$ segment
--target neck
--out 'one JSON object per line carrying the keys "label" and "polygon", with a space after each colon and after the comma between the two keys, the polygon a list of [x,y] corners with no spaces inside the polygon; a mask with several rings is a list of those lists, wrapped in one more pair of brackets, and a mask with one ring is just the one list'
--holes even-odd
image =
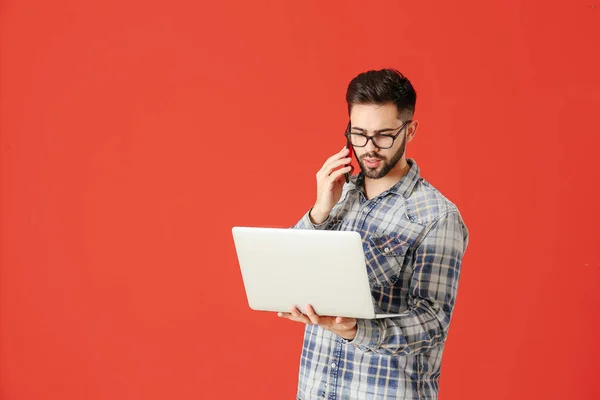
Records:
{"label": "neck", "polygon": [[365,176],[364,185],[365,193],[368,200],[375,197],[394,186],[397,183],[406,175],[410,168],[404,156],[402,157],[391,171],[385,176],[379,179],[373,179]]}

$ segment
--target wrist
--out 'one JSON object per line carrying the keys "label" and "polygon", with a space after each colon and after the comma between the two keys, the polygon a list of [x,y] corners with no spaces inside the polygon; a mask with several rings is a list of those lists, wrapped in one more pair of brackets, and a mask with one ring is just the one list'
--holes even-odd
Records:
{"label": "wrist", "polygon": [[340,335],[343,338],[349,341],[351,341],[355,339],[357,333],[357,329],[356,324],[353,328],[347,331],[341,332]]}
{"label": "wrist", "polygon": [[309,217],[312,223],[316,224],[317,225],[321,224],[326,221],[328,216],[329,216],[329,212],[325,212],[321,211],[314,207],[313,207],[309,213]]}

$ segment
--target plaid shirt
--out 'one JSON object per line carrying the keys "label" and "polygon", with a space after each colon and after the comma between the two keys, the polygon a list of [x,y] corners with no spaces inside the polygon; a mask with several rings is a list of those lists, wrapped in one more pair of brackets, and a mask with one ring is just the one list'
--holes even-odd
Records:
{"label": "plaid shirt", "polygon": [[363,188],[364,179],[361,173],[352,177],[350,183],[344,185],[340,199],[324,223],[317,225],[311,223],[307,212],[293,228],[302,229],[353,230],[361,234],[375,310],[379,313],[399,313],[399,317],[372,320],[358,319],[356,339],[346,340],[318,326],[306,325],[300,365],[297,399],[437,399],[441,360],[456,297],[462,259],[468,243],[468,232],[456,206],[420,176],[416,161],[408,159],[410,170],[396,185],[374,198],[367,200]]}

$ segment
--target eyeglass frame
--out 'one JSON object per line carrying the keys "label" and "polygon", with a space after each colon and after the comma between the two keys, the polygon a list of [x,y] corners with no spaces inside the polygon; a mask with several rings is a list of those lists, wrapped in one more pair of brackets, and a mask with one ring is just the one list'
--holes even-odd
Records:
{"label": "eyeglass frame", "polygon": [[[394,135],[388,134],[377,134],[373,136],[369,136],[361,133],[355,132],[351,132],[351,123],[349,122],[345,135],[349,144],[353,143],[352,142],[350,136],[351,135],[357,135],[362,136],[367,138],[366,144],[359,146],[352,144],[353,147],[358,147],[360,148],[368,146],[369,139],[377,149],[388,149],[394,146],[395,141],[400,134],[402,130],[408,126],[413,120],[407,120],[398,128],[398,132]],[[375,143],[374,138],[377,137],[392,137],[392,144],[388,147],[381,147]]]}

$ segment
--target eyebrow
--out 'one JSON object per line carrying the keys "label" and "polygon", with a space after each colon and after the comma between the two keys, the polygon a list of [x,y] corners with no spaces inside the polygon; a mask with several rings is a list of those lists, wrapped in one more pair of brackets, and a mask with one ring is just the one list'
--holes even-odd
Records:
{"label": "eyebrow", "polygon": [[[384,128],[386,129],[375,130],[374,133],[377,134],[385,132],[392,131],[396,130],[396,128]],[[366,132],[366,130],[362,128],[358,127],[352,127],[351,130],[355,130],[354,129],[364,132]]]}

